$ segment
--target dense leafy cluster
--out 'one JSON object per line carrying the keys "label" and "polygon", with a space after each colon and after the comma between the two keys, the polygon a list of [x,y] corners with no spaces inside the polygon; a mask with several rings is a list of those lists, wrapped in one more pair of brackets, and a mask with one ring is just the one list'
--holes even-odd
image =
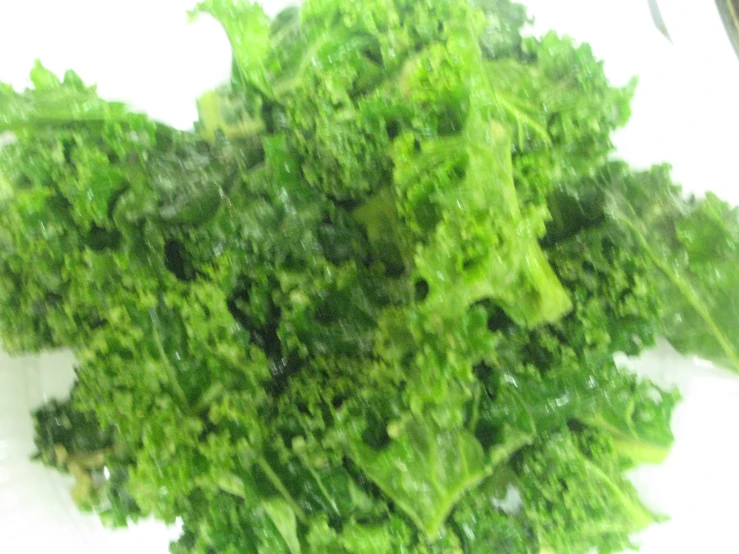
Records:
{"label": "dense leafy cluster", "polygon": [[[739,370],[738,295],[739,217],[715,196],[685,201],[663,166],[639,174],[609,159],[611,130],[627,122],[632,88],[612,88],[589,47],[551,33],[539,39],[521,36],[527,13],[507,0],[309,0],[270,19],[257,4],[239,0],[207,0],[196,9],[221,21],[234,47],[232,83],[201,97],[196,132],[181,132],[102,100],[71,71],[61,81],[38,64],[32,72],[33,88],[20,93],[0,84],[0,130],[14,137],[0,152],[0,335],[7,350],[21,353],[62,346],[76,350],[78,379],[69,403],[52,403],[36,413],[38,454],[44,462],[77,476],[76,500],[116,525],[147,516],[184,523],[183,537],[170,548],[176,554],[528,554],[614,553],[631,547],[630,535],[661,519],[643,505],[623,473],[638,463],[663,461],[672,443],[669,419],[679,397],[616,367],[614,353],[637,354],[663,334],[679,349]],[[514,488],[523,500],[515,510],[501,501]]]}

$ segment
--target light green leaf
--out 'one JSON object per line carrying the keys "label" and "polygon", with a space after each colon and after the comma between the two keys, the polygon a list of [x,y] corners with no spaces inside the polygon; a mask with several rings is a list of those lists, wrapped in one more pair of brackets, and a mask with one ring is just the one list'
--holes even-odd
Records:
{"label": "light green leaf", "polygon": [[221,23],[227,33],[232,46],[234,59],[240,71],[245,82],[255,87],[266,96],[271,96],[271,86],[268,81],[265,64],[272,50],[272,45],[270,35],[270,22],[262,7],[258,4],[245,1],[223,0],[206,0],[198,5],[193,13],[208,13]]}
{"label": "light green leaf", "polygon": [[430,538],[436,537],[453,507],[465,492],[479,483],[491,470],[482,446],[471,433],[464,430],[446,431],[435,430],[430,423],[412,422],[405,427],[404,432],[387,447],[379,451],[362,444],[354,446],[349,454],[354,461],[381,490]]}
{"label": "light green leaf", "polygon": [[84,122],[114,120],[121,120],[130,117],[130,113],[122,103],[104,101],[98,97],[94,87],[85,87],[76,75],[70,72],[62,82],[52,73],[37,62],[31,74],[35,88],[18,94],[10,86],[0,86],[0,133],[7,131],[15,131],[28,126],[59,125],[71,122]]}
{"label": "light green leaf", "polygon": [[673,346],[682,353],[697,355],[739,372],[739,298],[736,292],[739,288],[739,211],[710,193],[705,199],[685,198],[680,188],[671,182],[668,166],[656,167],[647,172],[632,174],[621,165],[608,173],[607,210],[614,222],[631,235],[637,245],[649,258],[661,276],[661,294],[665,304],[664,333]]}
{"label": "light green leaf", "polygon": [[272,499],[262,503],[263,508],[270,518],[278,530],[285,541],[291,554],[300,554],[301,550],[297,532],[297,526],[295,513],[287,502],[281,499]]}

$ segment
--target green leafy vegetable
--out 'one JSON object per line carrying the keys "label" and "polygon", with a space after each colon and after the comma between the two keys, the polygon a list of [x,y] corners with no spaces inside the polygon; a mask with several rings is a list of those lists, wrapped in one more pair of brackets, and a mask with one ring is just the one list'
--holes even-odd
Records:
{"label": "green leafy vegetable", "polygon": [[586,433],[573,437],[567,430],[552,436],[540,449],[524,455],[520,470],[521,488],[526,514],[541,545],[556,552],[588,553],[594,546],[600,552],[618,552],[631,547],[627,537],[629,533],[640,531],[659,519],[641,504],[632,485],[623,476],[610,437],[594,433]]}
{"label": "green leafy vegetable", "polygon": [[31,81],[34,87],[23,94],[16,93],[13,89],[4,84],[0,86],[0,132],[9,131],[22,132],[29,127],[48,126],[63,126],[71,122],[86,123],[100,123],[106,121],[117,121],[130,118],[123,104],[106,102],[98,97],[94,88],[85,87],[77,75],[69,71],[61,82],[55,75],[37,62],[30,75]]}
{"label": "green leafy vegetable", "polygon": [[393,439],[390,446],[377,453],[366,447],[349,454],[361,469],[432,539],[437,535],[448,514],[461,495],[468,489],[478,484],[490,470],[482,447],[472,435],[463,430],[453,434],[435,432],[422,424],[412,423],[404,427],[401,436]]}
{"label": "green leafy vegetable", "polygon": [[126,453],[119,448],[112,430],[102,428],[95,417],[75,410],[71,400],[61,403],[54,399],[34,412],[36,454],[35,458],[49,466],[71,475],[76,480],[70,494],[79,508],[84,511],[95,511],[106,525],[119,526],[139,518],[141,511],[128,490],[128,474],[125,468]]}
{"label": "green leafy vegetable", "polygon": [[[244,0],[205,0],[193,12],[220,21],[234,47],[232,80],[199,98],[195,131],[178,131],[99,97],[71,71],[61,80],[37,63],[29,91],[0,85],[0,130],[13,136],[0,150],[0,339],[13,354],[69,346],[78,358],[77,381],[69,402],[53,402],[35,412],[38,459],[76,477],[75,500],[116,526],[149,516],[183,523],[183,534],[170,548],[176,554],[573,554],[631,548],[630,535],[662,520],[643,506],[624,473],[637,464],[663,462],[674,440],[669,423],[679,396],[620,369],[614,354],[637,355],[663,335],[678,349],[739,371],[738,296],[739,213],[716,197],[684,199],[665,166],[638,173],[612,160],[611,132],[627,121],[633,86],[612,88],[591,48],[550,32],[541,38],[523,37],[527,11],[507,0],[311,0],[269,18],[260,5]],[[523,501],[515,508],[502,499],[515,491]]]}
{"label": "green leafy vegetable", "polygon": [[665,307],[664,334],[680,352],[696,354],[739,371],[739,336],[736,332],[737,300],[734,290],[739,276],[736,272],[739,241],[739,220],[736,210],[710,193],[703,200],[682,198],[680,188],[672,185],[665,169],[657,169],[648,174],[651,195],[633,195],[636,189],[627,176],[608,198],[607,213],[615,222],[631,232],[637,247],[641,249],[662,276],[663,296],[676,299]]}

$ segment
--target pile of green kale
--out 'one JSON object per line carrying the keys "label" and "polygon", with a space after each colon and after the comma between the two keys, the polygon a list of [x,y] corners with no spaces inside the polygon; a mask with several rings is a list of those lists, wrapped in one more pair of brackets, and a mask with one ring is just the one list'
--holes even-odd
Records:
{"label": "pile of green kale", "polygon": [[[148,516],[185,525],[171,552],[179,554],[557,554],[612,553],[631,547],[630,535],[661,519],[642,504],[624,472],[638,463],[663,461],[671,445],[670,416],[679,397],[616,367],[613,353],[636,355],[664,335],[678,349],[739,370],[739,213],[714,196],[685,200],[664,166],[638,173],[610,159],[612,131],[627,122],[633,87],[612,88],[589,47],[551,33],[540,39],[522,37],[525,9],[506,0],[309,0],[272,18],[247,0],[207,0],[196,9],[221,21],[233,45],[233,81],[201,98],[196,132],[181,132],[101,99],[71,71],[61,81],[38,64],[31,73],[33,88],[20,93],[0,83],[0,130],[14,137],[0,152],[0,333],[5,349],[15,353],[70,346],[80,363],[70,402],[49,404],[36,413],[39,455],[44,462],[76,475],[76,501],[117,526]],[[500,502],[514,487],[522,497],[519,507]]]}

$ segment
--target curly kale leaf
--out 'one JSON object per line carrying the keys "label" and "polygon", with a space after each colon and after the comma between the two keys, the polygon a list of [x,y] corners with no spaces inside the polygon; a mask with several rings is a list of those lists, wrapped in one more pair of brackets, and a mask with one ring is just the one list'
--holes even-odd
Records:
{"label": "curly kale leaf", "polygon": [[233,46],[234,62],[238,68],[244,82],[266,94],[271,94],[272,88],[268,81],[267,68],[267,60],[273,49],[270,36],[270,22],[263,9],[259,4],[248,2],[235,2],[227,0],[207,0],[198,4],[192,14],[208,13],[218,20],[223,26]]}
{"label": "curly kale leaf", "polygon": [[658,168],[639,178],[630,175],[616,176],[608,195],[607,214],[619,225],[630,233],[637,245],[648,257],[662,277],[662,296],[665,300],[664,334],[677,350],[702,357],[739,372],[739,338],[735,323],[739,311],[735,291],[739,278],[737,253],[739,249],[739,212],[709,192],[705,199],[684,199],[679,188],[672,184],[665,168]]}
{"label": "curly kale leaf", "polygon": [[510,466],[504,466],[486,479],[473,493],[465,495],[455,508],[450,519],[450,525],[455,529],[462,540],[465,554],[481,554],[492,551],[499,552],[529,554],[540,554],[540,546],[529,521],[518,505],[506,504],[506,497],[514,490],[513,483],[514,476]]}
{"label": "curly kale leaf", "polygon": [[[409,158],[397,157],[395,179],[419,228],[430,224],[420,217],[431,215],[432,230],[429,244],[419,249],[415,261],[418,274],[429,287],[428,302],[434,306],[444,305],[465,308],[482,299],[492,298],[518,323],[532,327],[548,321],[555,321],[571,309],[571,302],[562,288],[537,242],[538,235],[543,232],[543,222],[533,214],[527,218],[522,212],[517,200],[511,172],[510,144],[502,127],[493,122],[485,122],[473,111],[462,136],[420,144],[420,154],[410,154]],[[447,183],[454,180],[454,172],[462,172],[463,178],[454,189]]]}
{"label": "curly kale leaf", "polygon": [[31,81],[35,88],[17,94],[10,86],[0,84],[0,132],[10,131],[21,133],[30,131],[30,128],[67,126],[71,123],[90,123],[125,120],[132,117],[124,104],[107,102],[99,98],[94,87],[86,87],[74,72],[67,72],[62,81],[37,61],[31,73]]}
{"label": "curly kale leaf", "polygon": [[[645,172],[633,172],[623,163],[613,163],[606,166],[593,178],[569,188],[551,204],[555,215],[552,236],[553,241],[566,247],[575,242],[587,241],[592,244],[600,240],[604,250],[630,260],[629,264],[651,269],[632,288],[655,304],[651,311],[657,316],[656,333],[663,334],[680,352],[698,355],[734,370],[739,368],[739,340],[733,324],[737,313],[734,291],[737,278],[735,270],[739,230],[739,217],[736,210],[710,193],[703,199],[685,197],[680,187],[671,182],[668,166],[659,166]],[[635,330],[642,326],[632,317],[628,329]]]}
{"label": "curly kale leaf", "polygon": [[74,501],[81,510],[97,512],[104,524],[112,526],[124,526],[129,522],[138,520],[143,513],[128,491],[127,455],[116,442],[115,432],[110,428],[103,428],[93,414],[79,412],[74,406],[75,388],[72,392],[72,399],[62,402],[52,400],[34,412],[35,441],[37,452],[34,458],[46,465],[71,474],[76,480],[71,492]]}
{"label": "curly kale leaf", "polygon": [[477,433],[485,444],[498,436],[514,433],[526,433],[530,436],[545,434],[568,423],[576,422],[610,435],[624,467],[645,463],[661,463],[669,453],[674,440],[671,428],[671,416],[680,395],[676,392],[663,391],[648,381],[642,380],[624,370],[619,370],[611,360],[603,360],[600,365],[581,366],[577,359],[569,358],[567,366],[551,367],[543,374],[533,369],[494,373],[495,380],[488,378],[488,388],[494,399],[485,399],[480,403]]}
{"label": "curly kale leaf", "polygon": [[612,439],[607,435],[596,432],[577,433],[565,429],[547,437],[524,452],[518,470],[518,484],[523,500],[525,514],[542,546],[556,552],[584,554],[595,548],[604,553],[617,553],[632,546],[628,535],[642,530],[662,518],[653,514],[641,503],[633,486],[623,475]]}
{"label": "curly kale leaf", "polygon": [[429,538],[436,537],[453,506],[467,490],[477,485],[491,470],[482,447],[472,435],[462,429],[456,432],[439,432],[422,423],[408,423],[391,441],[390,445],[377,452],[366,446],[357,445],[350,455],[357,465],[394,501]]}
{"label": "curly kale leaf", "polygon": [[[19,93],[0,87],[0,131],[11,130],[15,140],[0,151],[0,333],[8,349],[23,351],[63,345],[74,347],[80,367],[71,405],[39,412],[39,448],[44,459],[79,475],[83,502],[116,524],[146,516],[184,523],[173,553],[410,554],[614,552],[630,545],[628,535],[659,519],[642,506],[623,474],[636,463],[662,461],[673,440],[669,422],[678,396],[617,368],[614,353],[637,355],[663,333],[679,348],[725,363],[731,360],[736,213],[716,199],[682,200],[661,169],[633,174],[620,164],[607,164],[611,131],[625,122],[632,88],[612,88],[590,48],[552,34],[537,39],[521,37],[526,10],[506,0],[309,0],[270,19],[258,5],[242,0],[206,0],[196,9],[220,20],[233,46],[232,82],[200,97],[196,132],[179,132],[103,100],[69,73],[62,82],[38,66],[34,71],[34,89]],[[517,488],[523,499],[521,510],[503,512],[502,491]],[[80,432],[101,443],[84,446]],[[93,452],[96,466],[81,464]]]}
{"label": "curly kale leaf", "polygon": [[[201,224],[213,217],[242,168],[246,171],[263,157],[261,145],[240,143],[238,153],[223,144],[208,144],[187,133],[181,133],[110,104],[109,111],[101,110],[99,118],[80,118],[74,113],[59,116],[57,127],[43,124],[45,100],[23,111],[27,127],[16,130],[16,140],[0,149],[0,172],[3,184],[0,237],[2,270],[0,331],[6,348],[11,351],[36,351],[48,347],[84,345],[92,332],[108,318],[117,291],[153,290],[169,271],[190,278],[195,270],[180,258],[172,228]],[[46,80],[39,80],[36,67],[36,88],[25,95],[42,95],[48,90],[85,90],[85,105],[108,105],[69,74],[64,83],[55,82],[53,75],[43,70]]]}

